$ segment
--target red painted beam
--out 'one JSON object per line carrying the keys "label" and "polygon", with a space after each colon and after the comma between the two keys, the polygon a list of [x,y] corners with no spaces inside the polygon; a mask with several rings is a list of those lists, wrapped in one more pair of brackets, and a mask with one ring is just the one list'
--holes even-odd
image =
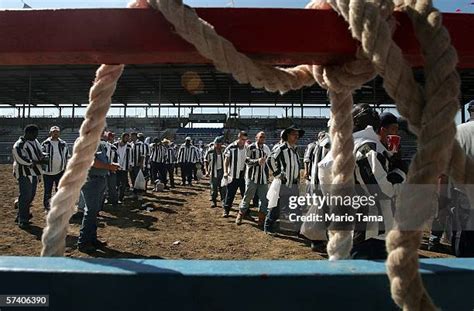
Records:
{"label": "red painted beam", "polygon": [[[174,33],[170,24],[157,11],[142,9],[87,9],[85,10],[56,10],[0,11],[0,65],[61,64],[90,64],[113,63],[136,64],[171,63],[208,63],[191,46]],[[331,11],[288,9],[226,9],[198,9],[198,14],[213,25],[219,33],[234,43],[238,50],[256,59],[275,64],[298,64],[312,62],[323,64],[339,62],[351,58],[356,48],[356,42],[352,39],[343,19]],[[469,39],[474,32],[474,14],[444,14],[444,22],[451,34],[453,43],[458,51],[460,61],[459,68],[474,68],[474,40]],[[413,66],[419,66],[423,63],[410,21],[404,14],[397,14],[399,26],[394,37]]]}

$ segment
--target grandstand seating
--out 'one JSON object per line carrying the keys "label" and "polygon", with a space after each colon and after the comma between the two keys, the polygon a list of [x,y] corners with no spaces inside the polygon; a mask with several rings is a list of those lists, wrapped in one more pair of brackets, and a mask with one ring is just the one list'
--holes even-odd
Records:
{"label": "grandstand seating", "polygon": [[[178,144],[183,143],[186,137],[190,136],[196,143],[201,140],[206,144],[212,142],[216,136],[224,135],[226,142],[234,141],[239,130],[246,130],[252,142],[257,133],[262,130],[266,132],[266,143],[271,147],[279,141],[282,129],[293,124],[305,130],[306,134],[299,142],[299,148],[301,155],[309,143],[313,142],[320,131],[327,131],[327,118],[300,118],[288,119],[266,118],[247,118],[229,119],[223,128],[183,128],[173,127],[181,123],[177,118],[164,119],[152,118],[127,118],[127,131],[143,132],[146,137],[168,138]],[[37,118],[28,120],[28,123],[36,123],[40,128],[38,141],[43,141],[48,135],[50,125],[59,125],[62,130],[62,138],[72,145],[79,135],[78,128],[83,119],[76,119],[72,122],[72,118]],[[11,149],[14,143],[22,133],[21,126],[16,118],[4,118],[0,130],[0,163],[11,163]],[[402,158],[409,161],[416,150],[416,137],[410,133],[405,125],[401,125],[400,132],[402,139]],[[117,139],[124,130],[123,125],[123,119],[116,117],[107,118],[108,129],[116,133]],[[169,127],[160,127],[160,125],[172,125]]]}
{"label": "grandstand seating", "polygon": [[184,143],[186,137],[191,137],[196,145],[201,140],[205,145],[211,142],[216,138],[214,137],[220,136],[224,134],[223,128],[179,128],[176,132],[174,139],[175,143],[179,144]]}
{"label": "grandstand seating", "polygon": [[[73,123],[71,118],[36,118],[28,120],[28,123],[33,123],[38,125],[40,129],[38,137],[38,141],[42,142],[48,137],[49,129],[52,125],[58,125],[61,129],[61,138],[70,144],[71,147],[79,135],[79,129],[82,119],[75,119],[75,128],[71,127]],[[13,145],[23,133],[21,126],[17,120],[13,119],[3,119],[2,126],[0,130],[0,163],[12,163],[12,159],[11,152]],[[144,118],[137,121],[132,119],[130,124],[135,126],[125,129],[129,132],[135,131],[143,133],[147,137],[155,138],[174,137],[175,130],[161,129],[155,127],[153,122],[147,122]],[[118,118],[112,118],[107,120],[107,129],[116,133],[117,139],[124,130]]]}

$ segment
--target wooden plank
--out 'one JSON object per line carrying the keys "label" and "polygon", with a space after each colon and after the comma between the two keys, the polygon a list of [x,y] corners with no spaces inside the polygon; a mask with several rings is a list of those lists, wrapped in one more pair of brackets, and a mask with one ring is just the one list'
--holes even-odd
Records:
{"label": "wooden plank", "polygon": [[[353,310],[355,305],[357,310],[399,310],[391,300],[389,284],[383,261],[372,261],[356,260],[332,262],[326,261],[211,261],[123,259],[49,258],[15,257],[0,257],[0,291],[2,295],[17,294],[50,294],[50,310],[247,310],[281,310]],[[471,310],[473,306],[472,283],[474,276],[474,259],[421,259],[420,270],[424,283],[437,306],[445,310]]]}
{"label": "wooden plank", "polygon": [[[196,64],[209,62],[198,54],[192,46],[173,33],[171,25],[157,11],[144,9],[71,9],[66,10],[42,10],[0,11],[0,65],[26,65],[123,63],[128,64],[181,63]],[[294,9],[252,9],[206,8],[197,10],[200,16],[215,26],[218,32],[235,44],[238,50],[264,62],[284,65],[310,63],[328,64],[341,62],[352,57],[356,48],[356,42],[352,39],[345,23],[342,18],[332,11],[325,11]],[[474,40],[469,39],[474,32],[474,14],[444,14],[444,23],[451,33],[453,43],[457,49],[460,59],[459,68],[474,68]],[[395,38],[407,58],[413,66],[419,66],[423,63],[410,21],[405,14],[396,14],[399,24]]]}

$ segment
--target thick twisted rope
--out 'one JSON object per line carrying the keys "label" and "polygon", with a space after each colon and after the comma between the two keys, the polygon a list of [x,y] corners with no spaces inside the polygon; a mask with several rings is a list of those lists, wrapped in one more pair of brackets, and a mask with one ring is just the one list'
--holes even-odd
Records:
{"label": "thick twisted rope", "polygon": [[62,256],[64,253],[66,236],[70,218],[74,212],[74,208],[82,186],[85,183],[89,169],[94,160],[94,156],[103,131],[106,125],[105,120],[117,82],[122,73],[124,65],[103,65],[97,70],[95,82],[90,91],[89,100],[90,103],[86,111],[85,118],[80,129],[80,136],[74,145],[73,155],[69,161],[65,172],[59,184],[58,191],[54,196],[51,203],[51,209],[47,217],[47,224],[42,237],[43,248],[41,256]]}
{"label": "thick twisted rope", "polygon": [[[412,163],[408,177],[408,183],[416,185],[423,184],[435,184],[438,177],[446,168],[449,163],[456,132],[454,119],[459,107],[458,97],[460,84],[460,80],[456,70],[457,55],[451,44],[448,32],[442,25],[440,12],[433,8],[431,0],[424,0],[417,3],[410,3],[406,10],[412,21],[426,61],[425,70],[426,79],[424,92],[425,100],[421,121],[421,128],[418,135],[418,149]],[[389,255],[387,262],[388,275],[391,280],[392,297],[404,310],[433,310],[435,307],[423,286],[421,278],[418,272],[418,258],[417,253],[421,240],[423,225],[435,215],[436,211],[432,203],[425,198],[436,190],[433,188],[409,193],[416,196],[413,204],[406,204],[401,200],[396,216],[397,230],[390,234],[387,239],[387,248]],[[413,215],[412,209],[416,207],[417,215]],[[410,256],[405,256],[406,252],[410,252]],[[405,197],[403,190],[401,197]],[[413,219],[419,221],[414,223]]]}
{"label": "thick twisted rope", "polygon": [[[348,89],[341,92],[329,91],[329,96],[331,103],[331,125],[330,129],[331,151],[333,159],[332,176],[331,195],[344,197],[345,191],[351,192],[354,186],[353,174],[355,166],[355,159],[353,153],[354,143],[352,135],[353,127],[352,115],[348,112],[352,110],[353,102],[352,90]],[[327,252],[330,260],[337,260],[349,258],[352,247],[352,226],[348,226],[339,230],[331,228],[328,232]],[[343,211],[339,211],[337,206],[336,208],[332,208],[331,212],[338,214],[343,214]]]}
{"label": "thick twisted rope", "polygon": [[[368,81],[372,80],[376,74],[374,69],[369,60],[358,59],[342,66],[313,66],[313,74],[317,82],[324,88],[329,89],[329,97],[331,104],[331,125],[330,129],[331,145],[331,153],[333,157],[331,195],[336,196],[344,196],[353,192],[354,182],[353,174],[355,166],[355,159],[353,154],[354,144],[352,135],[353,127],[352,115],[348,112],[352,111],[353,101],[352,92]],[[329,238],[327,246],[327,250],[330,260],[347,259],[350,255],[350,251],[352,248],[352,224],[346,224],[333,229],[331,227],[328,232]],[[338,214],[346,212],[339,207],[332,207],[332,213]]]}
{"label": "thick twisted rope", "polygon": [[[218,70],[232,74],[239,83],[249,83],[254,87],[282,93],[314,84],[314,80],[330,91],[330,96],[334,126],[330,132],[333,146],[334,164],[333,172],[334,184],[349,187],[353,186],[352,176],[354,168],[352,129],[352,119],[347,112],[352,106],[352,91],[358,88],[364,83],[374,78],[375,72],[368,61],[360,64],[360,60],[343,66],[327,68],[319,66],[302,65],[292,68],[276,68],[256,62],[243,54],[237,51],[231,42],[217,34],[212,26],[198,17],[195,10],[183,4],[181,0],[148,0],[149,5],[160,11],[169,22],[175,27],[175,31],[187,41],[194,45],[201,54],[212,61]],[[348,258],[352,245],[351,230],[335,231],[331,229],[328,250],[331,259]],[[314,1],[306,7],[311,8],[325,8],[325,4],[318,1]],[[367,68],[372,68],[368,73]]]}
{"label": "thick twisted rope", "polygon": [[[331,104],[331,118],[330,136],[332,144],[331,149],[331,153],[333,158],[332,177],[332,196],[342,196],[352,193],[354,183],[353,176],[355,165],[355,159],[353,153],[354,144],[352,135],[353,127],[352,115],[347,112],[351,111],[353,104],[352,92],[368,81],[372,80],[376,75],[375,70],[372,64],[359,55],[359,59],[338,67],[334,70],[330,70],[321,66],[313,66],[313,75],[320,86],[329,90],[329,97]],[[329,260],[337,260],[349,258],[352,247],[353,237],[352,225],[342,225],[339,231],[329,228],[328,235],[327,251],[329,256]],[[331,9],[330,5],[322,0],[313,0],[305,7],[312,9]],[[330,212],[334,213],[345,212],[336,208]]]}
{"label": "thick twisted rope", "polygon": [[[384,85],[390,95],[396,100],[400,113],[408,118],[411,128],[420,138],[420,150],[431,138],[427,132],[425,124],[432,114],[427,112],[424,108],[424,96],[422,88],[416,83],[410,67],[406,65],[400,49],[391,38],[392,29],[389,21],[385,16],[393,11],[393,1],[353,1],[333,0],[329,1],[333,8],[341,14],[349,24],[354,37],[360,41],[366,57],[371,60],[376,69],[385,79]],[[193,24],[199,26],[204,23],[195,20],[197,16],[191,9],[184,7],[180,1],[158,1],[150,0],[151,5],[161,10],[169,21],[175,25],[177,32],[198,48],[203,55],[214,61],[218,68],[227,72],[232,72],[238,81],[243,83],[250,82],[253,87],[261,87],[268,84],[272,87],[265,86],[266,90],[284,92],[289,89],[275,83],[265,83],[264,79],[271,79],[271,76],[258,75],[258,80],[251,79],[256,70],[241,71],[249,60],[241,61],[237,52],[226,52],[236,50],[231,44],[222,49],[225,61],[219,60],[217,53],[209,53],[218,49],[208,49],[209,45],[216,47],[222,46],[222,38],[205,28],[201,32],[206,34],[206,40],[202,41],[195,31],[192,37],[188,36],[193,33],[188,26]],[[392,291],[395,299],[399,305],[406,305],[408,309],[416,309],[416,303],[410,301],[410,297],[400,292],[406,288],[410,289],[404,293],[414,292],[418,289],[419,294],[422,298],[418,300],[428,308],[434,308],[422,286],[418,271],[416,252],[419,244],[419,232],[409,232],[406,243],[408,252],[401,252],[402,263],[396,267],[389,266],[389,270],[400,277],[392,277]],[[409,180],[424,183],[431,183],[432,177],[438,174],[443,163],[446,159],[446,153],[441,153],[437,159],[426,165],[420,164],[428,155],[429,148],[420,153],[414,164],[416,177]],[[335,253],[330,257],[334,259],[346,257],[349,241],[347,233],[329,233],[335,243],[329,243],[328,252]],[[342,126],[332,132],[332,138],[340,139],[341,146],[348,146],[350,140],[344,132],[348,127],[345,120],[337,114],[334,118],[341,121]],[[339,104],[347,109],[347,93],[343,92],[339,93],[330,91],[333,109],[338,112]],[[335,151],[336,156],[342,157],[342,161],[334,167],[334,178],[336,182],[341,182],[339,174],[345,172],[345,168],[338,172],[339,164],[344,163],[343,167],[352,167],[350,158]],[[415,218],[425,221],[431,213],[429,208],[421,208],[422,214]],[[221,62],[225,65],[236,63],[245,65],[240,67],[235,71],[229,66],[221,66]],[[407,267],[409,271],[401,275],[398,267]],[[174,19],[173,11],[181,12],[181,18]],[[452,131],[446,130],[445,138],[452,137]],[[297,69],[306,73],[307,69],[301,66]],[[389,262],[396,262],[396,257],[392,256]],[[257,74],[268,72],[266,68]],[[400,280],[409,280],[402,285]],[[345,245],[338,249],[340,243]],[[172,7],[168,12],[163,10]],[[429,106],[437,104],[429,102]],[[452,115],[449,108],[448,116]],[[456,157],[458,163],[463,163]],[[408,210],[409,204],[403,210]],[[343,153],[348,154],[342,147]]]}
{"label": "thick twisted rope", "polygon": [[[58,190],[52,199],[51,204],[51,208],[46,219],[47,224],[43,232],[42,239],[43,248],[40,256],[64,256],[65,244],[70,219],[74,211],[74,207],[79,197],[80,191],[87,178],[88,172],[94,160],[97,147],[106,124],[106,116],[110,106],[112,96],[116,88],[117,82],[123,71],[125,65],[101,65],[97,71],[94,83],[90,90],[89,97],[89,105],[86,111],[85,117],[80,129],[80,135],[74,145],[73,154],[67,165],[65,172],[58,186]],[[147,8],[146,1],[138,0],[130,3],[127,7],[134,8]]]}
{"label": "thick twisted rope", "polygon": [[[375,59],[374,64],[384,78],[384,82],[388,93],[393,96],[399,107],[400,114],[410,116],[408,120],[420,138],[421,134],[421,118],[423,111],[423,96],[421,88],[416,84],[410,67],[406,65],[400,51],[393,41],[387,45],[388,26],[381,19],[373,18],[375,23],[371,29],[378,30],[382,33],[381,40],[362,45],[364,51],[368,57]],[[417,250],[419,246],[422,231],[412,231],[406,232],[395,230],[389,234],[387,241],[389,256],[387,263],[388,273],[391,280],[392,295],[397,304],[408,310],[434,309],[434,305],[429,298],[422,284],[418,271],[418,260]],[[360,40],[363,40],[361,27],[353,26],[355,18],[351,17],[354,12],[353,7],[357,5],[364,5],[357,1],[344,1],[344,6],[339,2],[332,1],[334,7],[346,20],[350,26],[353,36]],[[401,215],[400,210],[414,205],[401,204],[398,200],[397,209],[397,215]],[[390,60],[401,65],[396,72],[391,71]],[[408,105],[409,97],[413,95],[417,104],[411,104],[411,112]],[[406,217],[397,217],[398,226]],[[410,172],[416,169],[416,164],[412,164]],[[409,182],[414,180],[412,172],[409,176]],[[396,90],[399,86],[406,87],[400,91]],[[404,209],[414,213],[413,209]],[[431,181],[426,178],[423,183]],[[393,49],[385,49],[393,45]],[[427,209],[423,206],[422,211]]]}
{"label": "thick twisted rope", "polygon": [[181,0],[147,0],[150,6],[160,11],[167,20],[175,27],[175,31],[184,39],[195,46],[201,55],[213,61],[214,65],[219,71],[232,74],[235,80],[242,84],[250,83],[254,88],[263,88],[268,91],[284,93],[293,90],[300,89],[305,86],[312,86],[315,82],[307,66],[299,66],[287,69],[269,66],[255,61],[243,54],[237,51],[231,42],[217,34],[212,25],[199,18],[195,10],[183,4]]}
{"label": "thick twisted rope", "polygon": [[[363,5],[374,6],[370,3],[364,4],[359,1],[340,1],[330,0],[331,4],[347,21],[354,37],[362,41],[363,51],[373,62],[378,71],[384,78],[384,85],[387,92],[395,101],[401,114],[407,118],[412,128],[418,136],[418,151],[412,164],[408,178],[409,184],[434,184],[437,177],[447,165],[451,152],[450,145],[444,152],[439,152],[441,144],[445,148],[445,142],[453,142],[455,133],[454,118],[458,108],[457,97],[460,82],[455,69],[457,57],[449,42],[449,36],[441,24],[440,14],[432,6],[431,0],[419,0],[416,7],[412,7],[414,2],[408,3],[408,12],[414,23],[415,28],[427,61],[426,74],[427,80],[425,93],[415,81],[411,69],[404,60],[400,50],[392,40],[387,44],[389,25],[381,19],[375,17],[370,28],[381,33],[378,40],[364,44],[364,34],[361,27],[357,27],[353,14],[358,11],[353,8]],[[435,308],[423,286],[418,270],[418,249],[420,244],[422,227],[433,214],[433,208],[426,196],[430,189],[403,194],[397,205],[397,228],[391,231],[387,239],[387,247],[389,254],[387,265],[391,285],[392,295],[397,304],[407,310],[434,310]]]}

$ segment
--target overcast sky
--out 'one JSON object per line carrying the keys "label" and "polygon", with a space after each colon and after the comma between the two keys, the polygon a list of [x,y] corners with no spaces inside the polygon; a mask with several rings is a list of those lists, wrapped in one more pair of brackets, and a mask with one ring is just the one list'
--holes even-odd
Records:
{"label": "overcast sky", "polygon": [[[209,7],[224,7],[232,5],[233,2],[236,7],[275,7],[298,8],[303,8],[309,0],[222,0],[185,0],[184,2],[192,6]],[[34,8],[71,8],[126,7],[128,0],[42,0],[23,0],[29,5]],[[435,5],[441,10],[445,12],[454,12],[458,9],[466,13],[474,13],[474,0],[434,0]],[[16,9],[24,7],[21,0],[0,0],[0,8]]]}

